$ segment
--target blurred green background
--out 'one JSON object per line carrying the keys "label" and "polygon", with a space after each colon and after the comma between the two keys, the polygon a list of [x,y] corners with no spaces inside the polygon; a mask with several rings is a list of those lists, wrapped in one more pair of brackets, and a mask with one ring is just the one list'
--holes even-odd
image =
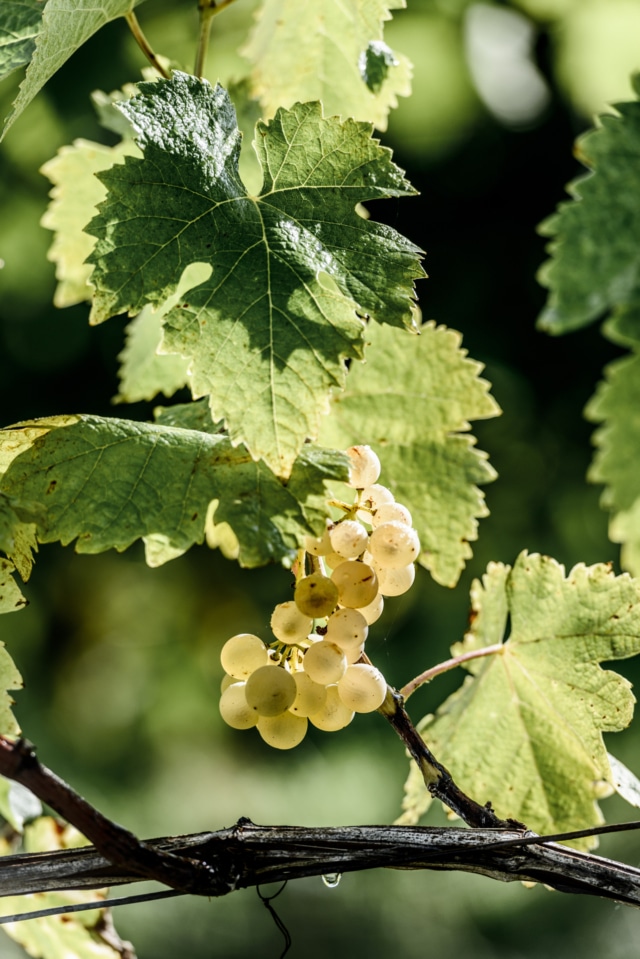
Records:
{"label": "blurred green background", "polygon": [[[565,195],[563,186],[580,171],[571,151],[574,139],[607,104],[630,97],[629,73],[640,66],[640,0],[516,0],[501,5],[452,0],[411,0],[388,27],[387,41],[415,62],[414,97],[402,101],[383,137],[422,195],[417,199],[374,204],[373,212],[427,250],[428,279],[420,289],[423,315],[460,330],[471,356],[482,361],[505,415],[476,427],[480,447],[488,451],[500,478],[485,490],[491,516],[482,521],[473,559],[455,591],[435,586],[423,572],[419,588],[391,603],[370,639],[371,655],[392,683],[402,684],[422,668],[444,658],[466,626],[469,582],[492,560],[511,562],[522,548],[549,553],[565,564],[618,560],[598,504],[599,490],[586,484],[591,431],[581,413],[614,349],[594,327],[557,341],[535,331],[535,319],[545,297],[534,276],[545,254],[535,227]],[[146,568],[140,548],[90,557],[54,546],[43,548],[26,591],[30,607],[0,621],[0,631],[25,678],[26,692],[17,695],[17,717],[43,759],[108,814],[147,837],[229,826],[242,814],[260,823],[339,824],[390,822],[398,813],[407,763],[402,748],[378,715],[362,717],[339,735],[311,734],[293,754],[274,753],[255,736],[224,727],[217,712],[220,646],[233,632],[265,630],[273,605],[289,593],[289,576],[277,568],[246,572],[203,547],[156,571]],[[58,148],[77,137],[105,140],[87,98],[94,88],[110,90],[138,77],[143,61],[123,21],[110,24],[72,58],[17,122],[0,149],[0,379],[3,424],[63,411],[148,417],[151,407],[112,408],[124,319],[90,330],[85,306],[57,312],[51,304],[55,275],[46,255],[51,236],[40,225],[49,185],[37,170]],[[482,959],[533,959],[544,955],[625,958],[637,952],[640,913],[605,903],[456,874],[379,872],[346,876],[333,891],[318,879],[289,884],[276,905],[294,939],[290,956],[350,955],[420,957],[435,953]],[[213,902],[185,899],[120,908],[114,917],[121,935],[134,939],[140,959],[278,957],[282,938],[253,890]],[[148,0],[139,10],[140,21],[157,51],[191,65],[197,24],[195,1]],[[256,2],[240,0],[215,21],[208,76],[224,82],[244,71],[236,49],[246,40]],[[415,720],[438,704],[461,680],[450,673],[413,698],[410,709]],[[610,742],[612,751],[638,772],[639,735],[631,729]],[[602,853],[640,862],[640,839],[603,840]],[[613,798],[602,803],[608,820],[633,818],[633,810]],[[0,110],[6,116],[20,80],[11,78],[0,85]],[[3,936],[0,956],[23,955]],[[640,675],[637,663],[619,667],[632,681]],[[441,810],[432,809],[430,822],[445,822]]]}

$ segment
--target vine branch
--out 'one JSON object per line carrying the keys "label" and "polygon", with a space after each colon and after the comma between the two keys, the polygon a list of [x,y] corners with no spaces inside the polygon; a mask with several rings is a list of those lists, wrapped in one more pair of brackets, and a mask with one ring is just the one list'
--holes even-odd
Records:
{"label": "vine branch", "polygon": [[503,642],[467,652],[451,658],[424,671],[400,689],[400,694],[405,700],[422,685],[430,681],[437,676],[445,672],[457,667],[470,660],[500,653],[504,648]]}

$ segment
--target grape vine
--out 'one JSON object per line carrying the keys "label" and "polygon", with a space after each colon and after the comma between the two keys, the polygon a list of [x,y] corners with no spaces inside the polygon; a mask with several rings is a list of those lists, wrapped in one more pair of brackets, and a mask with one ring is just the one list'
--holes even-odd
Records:
{"label": "grape vine", "polygon": [[[410,96],[411,63],[384,40],[384,26],[404,0],[261,1],[255,20],[243,24],[244,77],[217,84],[208,54],[211,23],[233,0],[194,0],[193,74],[153,48],[134,10],[143,0],[4,0],[0,16],[0,79],[26,66],[2,138],[64,62],[104,25],[123,18],[149,65],[114,91],[91,95],[106,143],[76,139],[41,167],[53,189],[41,224],[53,234],[49,255],[57,271],[56,308],[87,303],[92,326],[125,314],[129,320],[119,366],[119,404],[165,399],[152,413],[130,418],[64,411],[3,427],[0,439],[0,613],[19,611],[39,547],[55,542],[89,555],[143,544],[147,565],[161,567],[204,543],[244,569],[279,564],[283,590],[262,633],[239,631],[221,643],[219,711],[232,736],[254,728],[264,743],[278,750],[305,749],[307,733],[342,731],[361,714],[380,713],[412,758],[396,825],[372,828],[368,862],[353,832],[306,836],[305,861],[285,827],[268,834],[241,817],[231,830],[148,842],[119,827],[40,762],[13,712],[10,693],[23,685],[8,644],[0,646],[0,799],[0,915],[27,913],[34,892],[42,909],[57,908],[57,889],[77,889],[78,907],[93,901],[84,887],[154,878],[180,894],[219,896],[259,882],[376,866],[461,869],[639,904],[640,875],[589,855],[604,817],[598,802],[615,792],[637,806],[640,783],[609,751],[603,735],[624,730],[633,718],[631,682],[603,664],[640,655],[640,464],[636,444],[638,391],[637,157],[640,152],[640,106],[623,102],[578,144],[578,155],[589,172],[569,186],[572,197],[540,229],[552,239],[540,280],[551,292],[539,322],[543,331],[563,335],[606,316],[603,335],[632,352],[611,365],[584,415],[599,424],[590,480],[605,484],[603,504],[611,513],[610,540],[623,545],[619,575],[608,562],[572,567],[524,548],[512,565],[492,561],[472,585],[470,626],[440,663],[419,635],[409,638],[416,669],[398,692],[389,682],[371,641],[385,608],[422,581],[456,587],[488,511],[482,487],[497,474],[471,432],[472,424],[501,414],[481,364],[468,356],[458,332],[421,318],[415,282],[425,279],[420,245],[377,218],[378,201],[410,202],[416,191],[379,139],[399,98]],[[117,959],[134,955],[112,928],[100,892],[94,920],[7,922],[9,934],[32,956]],[[439,707],[415,724],[405,707],[409,696],[436,676],[460,666],[467,676]],[[435,798],[472,830],[416,830]],[[10,878],[46,850],[48,877]],[[559,834],[571,835],[576,858],[547,844]],[[281,855],[276,869],[269,858],[272,840]],[[42,802],[68,823],[63,825],[44,812]],[[90,841],[91,851],[63,853]]]}

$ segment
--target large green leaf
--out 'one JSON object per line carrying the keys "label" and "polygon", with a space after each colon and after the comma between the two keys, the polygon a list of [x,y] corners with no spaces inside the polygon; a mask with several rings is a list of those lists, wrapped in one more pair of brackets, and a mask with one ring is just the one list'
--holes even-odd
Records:
{"label": "large green leaf", "polygon": [[128,13],[143,0],[48,0],[43,12],[41,26],[37,39],[35,49],[11,112],[5,121],[0,140],[10,127],[44,85],[77,49],[105,24]]}
{"label": "large green leaf", "polygon": [[[559,334],[581,327],[613,310],[614,325],[620,321],[626,331],[640,338],[640,259],[637,254],[640,243],[640,102],[615,104],[619,115],[600,117],[600,127],[579,139],[576,154],[592,172],[574,181],[568,188],[574,200],[560,204],[558,211],[541,225],[540,232],[554,238],[547,248],[552,255],[540,272],[540,281],[551,290],[548,302],[539,319],[539,325],[548,332]],[[635,91],[640,95],[640,78],[634,80]]]}
{"label": "large green leaf", "polygon": [[[37,532],[40,542],[76,542],[77,552],[94,553],[113,548],[122,551],[140,537],[151,538],[156,565],[158,539],[166,545],[166,559],[203,541],[208,507],[217,499],[216,523],[227,522],[239,540],[239,562],[250,567],[291,556],[305,534],[320,532],[327,512],[324,480],[346,477],[346,456],[309,446],[301,452],[286,486],[262,462],[254,462],[244,447],[233,447],[224,433],[92,416],[60,416],[19,425],[0,432],[0,447],[15,448],[18,453],[5,470],[0,489],[18,502],[34,503],[43,510],[37,519]],[[180,410],[173,415],[173,423],[181,422]],[[192,416],[189,405],[183,417]]]}
{"label": "large green leaf", "polygon": [[[472,625],[463,643],[452,648],[454,655],[502,642],[500,654],[468,662],[469,677],[435,714],[425,718],[418,728],[437,756],[448,767],[461,788],[481,803],[491,802],[500,817],[513,817],[540,833],[588,828],[603,821],[596,800],[612,791],[613,779],[602,734],[626,728],[632,717],[634,699],[629,682],[615,672],[601,669],[600,662],[632,657],[640,652],[640,585],[626,574],[616,577],[607,565],[575,566],[566,578],[563,567],[550,557],[521,554],[513,568],[491,563],[482,582],[475,581],[472,590]],[[416,822],[431,800],[415,770],[411,771],[406,788],[403,822]]]}
{"label": "large green leaf", "polygon": [[496,476],[484,453],[474,449],[475,438],[463,434],[470,429],[470,420],[492,417],[501,411],[488,391],[489,383],[479,377],[483,365],[466,357],[466,351],[460,348],[461,338],[457,332],[427,322],[418,337],[402,330],[370,326],[367,330],[368,347],[366,364],[353,364],[345,392],[334,394],[330,416],[322,423],[321,443],[339,448],[361,443],[372,445],[382,462],[381,482],[392,489],[397,499],[409,507],[422,544],[421,562],[441,584],[454,586],[471,552],[469,543],[477,538],[477,519],[487,514],[483,495],[476,484],[492,481]]}
{"label": "large green leaf", "polygon": [[390,228],[362,218],[354,209],[362,200],[413,193],[387,151],[371,138],[368,124],[322,117],[320,104],[298,104],[256,128],[256,145],[265,180],[260,196],[247,195],[237,170],[240,136],[227,91],[178,72],[171,81],[140,84],[141,95],[117,105],[136,128],[145,159],[130,158],[101,175],[109,194],[88,229],[99,239],[90,261],[94,263],[94,323],[120,312],[137,313],[147,302],[158,306],[173,292],[185,266],[193,261],[211,264],[211,276],[165,317],[164,349],[190,358],[193,395],[209,395],[213,421],[225,419],[233,442],[245,442],[253,456],[263,458],[278,474],[286,477],[305,438],[314,438],[331,389],[344,384],[344,358],[361,356],[364,327],[360,313],[397,326],[411,323],[414,279],[422,275],[417,248]]}
{"label": "large green leaf", "polygon": [[587,406],[584,415],[592,421],[604,423],[593,435],[597,450],[588,474],[589,481],[605,484],[600,504],[612,514],[609,529],[611,541],[623,544],[621,558],[622,565],[636,575],[640,575],[640,420],[637,413],[640,408],[640,356],[633,354],[610,364],[605,370],[605,381],[601,382],[596,393]]}
{"label": "large green leaf", "polygon": [[322,100],[326,116],[334,114],[372,122],[381,130],[386,129],[389,110],[397,105],[397,96],[408,96],[411,91],[411,65],[405,57],[390,50],[383,42],[383,24],[391,18],[390,10],[406,7],[406,0],[326,0],[322,3],[301,3],[297,0],[263,0],[249,44],[242,51],[252,63],[250,78],[253,95],[260,100],[266,116],[273,116],[278,107],[291,107],[295,101]]}
{"label": "large green leaf", "polygon": [[44,0],[5,0],[0,6],[0,80],[30,61],[35,47],[35,39],[39,32],[44,8]]}

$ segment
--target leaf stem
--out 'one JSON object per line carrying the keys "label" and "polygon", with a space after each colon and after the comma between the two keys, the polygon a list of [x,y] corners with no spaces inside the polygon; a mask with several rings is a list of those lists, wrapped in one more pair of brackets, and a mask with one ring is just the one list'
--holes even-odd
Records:
{"label": "leaf stem", "polygon": [[199,78],[203,77],[209,42],[212,18],[223,9],[231,4],[235,0],[198,0],[200,23],[199,38],[194,71],[195,76]]}
{"label": "leaf stem", "polygon": [[501,652],[504,648],[504,644],[500,643],[467,652],[451,658],[424,671],[399,690],[400,694],[403,698],[406,701],[412,693],[422,685],[430,681],[436,676],[457,667],[465,662],[475,659],[497,654]]}
{"label": "leaf stem", "polygon": [[161,63],[153,50],[141,28],[138,19],[133,11],[130,11],[124,15],[128,25],[136,41],[144,54],[154,68],[166,79],[170,79],[170,75]]}

